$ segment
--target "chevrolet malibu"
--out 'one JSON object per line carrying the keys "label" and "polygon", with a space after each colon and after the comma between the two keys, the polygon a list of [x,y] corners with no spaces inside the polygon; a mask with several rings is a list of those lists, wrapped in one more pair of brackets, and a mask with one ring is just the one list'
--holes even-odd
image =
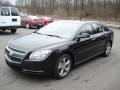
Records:
{"label": "chevrolet malibu", "polygon": [[110,54],[113,43],[114,36],[113,31],[110,30],[106,27],[102,25],[97,22],[91,21],[78,21],[64,20],[60,20],[62,21],[57,21],[50,24],[44,27],[39,30],[32,33],[9,41],[8,44],[5,49],[5,59],[8,66],[13,69],[16,70],[26,73],[33,74],[38,74],[51,75],[58,79],[62,79],[69,75],[70,72],[73,66],[92,58],[98,55],[109,56]]}

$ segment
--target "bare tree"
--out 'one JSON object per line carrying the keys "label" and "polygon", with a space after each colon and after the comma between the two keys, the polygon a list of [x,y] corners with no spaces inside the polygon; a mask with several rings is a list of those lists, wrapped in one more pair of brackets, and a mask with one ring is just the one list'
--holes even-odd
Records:
{"label": "bare tree", "polygon": [[[21,8],[27,9],[28,12],[32,12],[34,15],[35,13],[42,14],[52,14],[50,15],[54,14],[55,11],[57,11],[57,9],[64,9],[64,12],[60,12],[63,13],[67,13],[67,17],[70,16],[79,17],[81,19],[85,17],[92,17],[96,18],[94,17],[106,18],[119,17],[120,15],[120,0],[16,0],[16,5]],[[0,1],[2,4],[2,0],[0,0]]]}

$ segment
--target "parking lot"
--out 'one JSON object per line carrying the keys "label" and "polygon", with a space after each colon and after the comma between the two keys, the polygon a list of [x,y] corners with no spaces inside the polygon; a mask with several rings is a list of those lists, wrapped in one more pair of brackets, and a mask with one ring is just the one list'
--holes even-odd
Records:
{"label": "parking lot", "polygon": [[0,31],[0,90],[119,90],[120,86],[120,46],[120,31],[118,30],[114,30],[115,36],[114,44],[113,46],[111,55],[108,58],[99,56],[91,60],[79,65],[75,67],[67,78],[60,80],[56,80],[52,78],[40,76],[39,77],[31,76],[16,72],[10,69],[6,64],[4,58],[4,50],[5,46],[10,39],[21,36],[30,33],[36,30],[34,29],[27,29],[19,28],[16,34],[12,34],[8,32],[4,32]]}

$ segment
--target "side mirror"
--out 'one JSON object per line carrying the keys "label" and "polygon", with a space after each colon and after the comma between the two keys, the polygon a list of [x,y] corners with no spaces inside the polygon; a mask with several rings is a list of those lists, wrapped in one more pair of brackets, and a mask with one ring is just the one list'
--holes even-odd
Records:
{"label": "side mirror", "polygon": [[90,34],[86,33],[82,33],[78,36],[81,38],[89,38],[90,36]]}
{"label": "side mirror", "polygon": [[89,38],[90,36],[90,34],[86,33],[80,33],[82,34],[78,35],[77,40],[79,42],[81,38]]}

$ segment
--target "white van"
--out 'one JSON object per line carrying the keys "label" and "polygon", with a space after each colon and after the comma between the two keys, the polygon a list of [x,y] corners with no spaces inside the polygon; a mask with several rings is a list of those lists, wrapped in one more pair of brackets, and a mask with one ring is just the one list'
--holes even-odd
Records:
{"label": "white van", "polygon": [[17,26],[18,28],[21,24],[21,22],[18,9],[14,7],[0,7],[0,30],[7,31],[5,30],[9,30],[12,32],[10,33],[15,33],[17,30]]}

